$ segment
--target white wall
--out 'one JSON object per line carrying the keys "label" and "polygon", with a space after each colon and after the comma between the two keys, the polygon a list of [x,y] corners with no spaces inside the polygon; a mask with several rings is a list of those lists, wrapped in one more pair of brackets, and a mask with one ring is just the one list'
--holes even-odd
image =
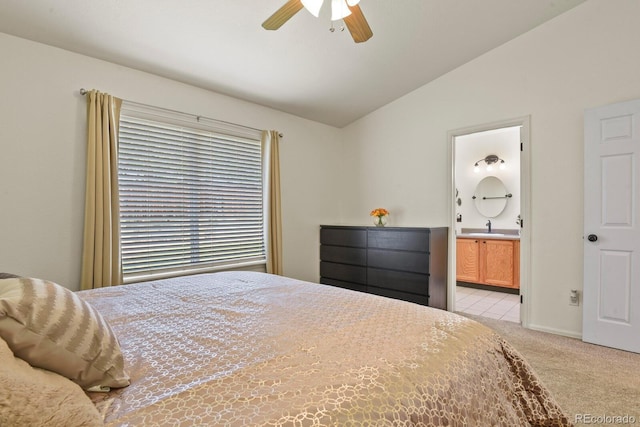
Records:
{"label": "white wall", "polygon": [[319,274],[318,224],[336,222],[341,210],[325,208],[339,205],[342,180],[335,165],[341,149],[340,130],[273,110],[152,75],[0,33],[0,161],[0,271],[50,279],[75,290],[79,288],[81,261],[85,177],[86,99],[79,95],[79,88],[96,89],[129,100],[227,121],[260,129],[276,129],[285,134],[281,144],[281,166],[284,255],[284,271],[288,276],[317,282]]}
{"label": "white wall", "polygon": [[580,335],[582,328],[582,307],[568,306],[570,289],[582,289],[583,247],[583,109],[640,97],[640,57],[638,53],[640,0],[590,0],[576,8],[372,113],[345,129],[346,155],[344,222],[362,222],[369,209],[378,206],[390,208],[393,225],[428,226],[449,225],[454,212],[450,212],[451,155],[447,132],[468,127],[531,115],[532,212],[531,225],[531,309],[529,321],[532,327],[572,335]]}

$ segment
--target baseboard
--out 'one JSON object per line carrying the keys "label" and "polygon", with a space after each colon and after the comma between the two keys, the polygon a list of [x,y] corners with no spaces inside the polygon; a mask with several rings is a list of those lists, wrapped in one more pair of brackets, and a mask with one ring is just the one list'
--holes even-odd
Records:
{"label": "baseboard", "polygon": [[497,286],[488,285],[472,283],[468,282],[456,281],[456,286],[466,287],[469,288],[487,290],[497,292],[513,294],[519,294],[521,289],[517,289]]}
{"label": "baseboard", "polygon": [[530,324],[529,323],[528,328],[534,330],[563,336],[577,339],[582,340],[582,334],[570,331],[542,326],[538,325]]}

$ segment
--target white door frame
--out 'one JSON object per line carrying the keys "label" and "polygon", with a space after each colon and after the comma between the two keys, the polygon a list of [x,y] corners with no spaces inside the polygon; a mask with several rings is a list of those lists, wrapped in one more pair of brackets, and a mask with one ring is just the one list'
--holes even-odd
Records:
{"label": "white door frame", "polygon": [[520,294],[523,302],[520,307],[520,315],[522,327],[528,328],[531,309],[530,287],[531,283],[531,173],[530,115],[517,118],[448,131],[447,136],[450,164],[450,185],[448,189],[449,243],[448,299],[447,306],[448,311],[455,311],[456,273],[456,225],[454,212],[456,211],[455,200],[455,190],[456,186],[455,179],[455,141],[456,137],[474,133],[509,127],[521,126],[521,141],[522,145],[520,169],[521,215],[523,222],[520,239]]}

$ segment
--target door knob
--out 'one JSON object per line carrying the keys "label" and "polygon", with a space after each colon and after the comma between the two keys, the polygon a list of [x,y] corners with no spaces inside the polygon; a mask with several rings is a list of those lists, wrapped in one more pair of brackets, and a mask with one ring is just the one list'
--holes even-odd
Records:
{"label": "door knob", "polygon": [[594,242],[598,240],[598,239],[597,235],[593,234],[589,234],[591,235],[587,235],[589,236],[587,237],[590,242]]}

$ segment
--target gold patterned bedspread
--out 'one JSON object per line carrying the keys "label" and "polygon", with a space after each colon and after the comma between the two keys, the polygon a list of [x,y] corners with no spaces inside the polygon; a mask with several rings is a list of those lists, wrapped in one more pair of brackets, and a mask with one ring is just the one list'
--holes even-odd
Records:
{"label": "gold patterned bedspread", "polygon": [[459,315],[402,301],[262,273],[224,272],[78,292],[104,315],[120,340],[132,385],[103,394],[90,394],[108,426],[535,426],[571,425],[521,356],[490,329]]}

